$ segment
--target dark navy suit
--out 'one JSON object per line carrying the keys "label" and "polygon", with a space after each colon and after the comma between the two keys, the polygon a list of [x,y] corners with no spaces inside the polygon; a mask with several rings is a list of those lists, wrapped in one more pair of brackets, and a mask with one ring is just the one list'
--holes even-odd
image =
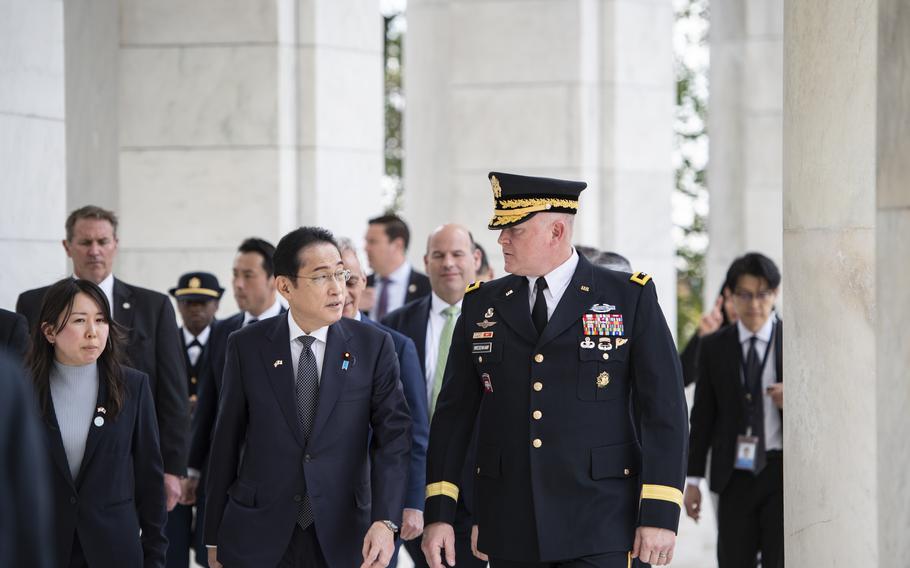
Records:
{"label": "dark navy suit", "polygon": [[[167,543],[163,530],[166,518],[163,470],[155,411],[146,374],[124,367],[125,398],[120,413],[114,418],[96,410],[95,419],[104,418],[103,424],[90,426],[81,467],[76,479],[72,478],[55,413],[53,401],[48,395],[46,417],[46,444],[54,466],[52,470],[54,541],[58,557],[57,566],[64,568],[68,566],[74,538],[78,536],[85,561],[91,567],[159,568],[164,566]],[[107,389],[101,376],[97,407],[107,406]]]}
{"label": "dark navy suit", "polygon": [[371,325],[345,319],[329,326],[320,382],[318,409],[308,442],[298,426],[287,314],[247,326],[230,335],[218,413],[207,472],[206,544],[218,545],[218,559],[230,568],[276,566],[291,541],[302,498],[308,490],[315,519],[315,533],[328,566],[353,567],[361,563],[363,538],[372,521],[389,520],[400,525],[410,456],[410,417],[399,380],[399,367],[391,337]]}
{"label": "dark navy suit", "polygon": [[21,358],[25,357],[29,342],[27,321],[22,315],[0,309],[0,348],[6,348],[13,354]]}

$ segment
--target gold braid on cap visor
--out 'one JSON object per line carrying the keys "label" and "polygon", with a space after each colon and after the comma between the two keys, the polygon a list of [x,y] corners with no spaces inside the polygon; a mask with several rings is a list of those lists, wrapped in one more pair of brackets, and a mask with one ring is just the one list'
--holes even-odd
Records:
{"label": "gold braid on cap visor", "polygon": [[578,200],[558,199],[530,198],[527,199],[500,200],[496,204],[501,207],[506,207],[506,209],[494,209],[494,216],[490,224],[494,226],[511,223],[519,220],[531,213],[549,210],[554,207],[574,209],[578,209]]}

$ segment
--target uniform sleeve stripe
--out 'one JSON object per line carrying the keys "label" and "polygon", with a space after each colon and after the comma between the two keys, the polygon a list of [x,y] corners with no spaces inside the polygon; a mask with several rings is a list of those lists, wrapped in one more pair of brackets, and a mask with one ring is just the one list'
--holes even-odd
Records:
{"label": "uniform sleeve stripe", "polygon": [[646,484],[642,486],[641,499],[651,499],[668,501],[676,504],[682,508],[683,503],[683,495],[681,491],[674,487],[659,485],[650,485]]}
{"label": "uniform sleeve stripe", "polygon": [[451,483],[443,481],[443,482],[428,484],[426,488],[426,499],[439,495],[447,496],[456,501],[458,500],[459,488],[455,485]]}

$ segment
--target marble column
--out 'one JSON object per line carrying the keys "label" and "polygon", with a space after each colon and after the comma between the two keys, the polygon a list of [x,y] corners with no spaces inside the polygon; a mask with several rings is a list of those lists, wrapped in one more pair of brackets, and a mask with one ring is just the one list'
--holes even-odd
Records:
{"label": "marble column", "polygon": [[674,90],[672,43],[673,8],[669,0],[411,0],[408,4],[408,28],[404,84],[407,106],[405,125],[405,214],[415,236],[411,259],[420,265],[425,235],[437,224],[455,220],[466,224],[491,255],[495,270],[502,275],[502,263],[495,233],[485,229],[491,215],[492,194],[485,175],[492,170],[586,180],[590,186],[581,196],[581,209],[576,226],[576,242],[618,251],[630,258],[635,269],[654,274],[663,307],[674,330],[676,285],[671,217]]}
{"label": "marble column", "polygon": [[61,244],[66,207],[65,179],[64,40],[63,5],[62,0],[5,0],[0,5],[0,140],[0,254],[5,266],[0,276],[0,307],[12,310],[19,292],[64,276],[66,269],[65,255]]}
{"label": "marble column", "polygon": [[[218,273],[223,285],[230,282],[231,260],[238,244],[249,235],[276,241],[286,231],[303,224],[318,224],[354,236],[362,235],[367,217],[379,207],[383,141],[382,52],[383,21],[377,3],[366,0],[199,0],[195,2],[122,0],[119,84],[119,209],[122,219],[120,273],[126,279],[158,289],[167,289],[182,271],[201,269]],[[235,310],[230,298],[222,302],[222,314]]]}
{"label": "marble column", "polygon": [[760,251],[780,264],[782,257],[781,191],[782,187],[782,133],[783,0],[728,0],[711,3],[710,42],[711,57],[708,131],[710,139],[708,182],[710,208],[705,295],[706,306],[712,304],[732,260],[748,251]]}
{"label": "marble column", "polygon": [[910,461],[904,432],[910,431],[910,388],[907,381],[910,353],[903,328],[910,314],[906,244],[910,238],[910,173],[906,158],[910,149],[910,45],[910,10],[904,0],[852,0],[833,3],[787,3],[785,16],[784,115],[784,284],[788,292],[785,344],[786,407],[785,418],[785,516],[787,564],[797,566],[900,566],[910,554],[910,493],[905,482]]}

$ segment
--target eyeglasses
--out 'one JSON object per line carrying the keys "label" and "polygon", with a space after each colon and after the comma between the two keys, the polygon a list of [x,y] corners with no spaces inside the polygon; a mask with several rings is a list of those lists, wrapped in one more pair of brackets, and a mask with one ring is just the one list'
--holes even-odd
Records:
{"label": "eyeglasses", "polygon": [[361,280],[360,276],[355,276],[351,275],[347,280],[347,287],[352,288],[356,288],[359,284]]}
{"label": "eyeglasses", "polygon": [[351,279],[351,271],[346,269],[341,269],[331,274],[323,274],[315,276],[289,276],[292,278],[298,278],[310,280],[316,287],[324,287],[329,283],[330,279],[340,283],[344,283]]}
{"label": "eyeglasses", "polygon": [[742,302],[751,302],[756,299],[763,303],[774,295],[774,290],[762,290],[757,293],[754,293],[746,291],[738,291],[734,292],[734,296]]}

